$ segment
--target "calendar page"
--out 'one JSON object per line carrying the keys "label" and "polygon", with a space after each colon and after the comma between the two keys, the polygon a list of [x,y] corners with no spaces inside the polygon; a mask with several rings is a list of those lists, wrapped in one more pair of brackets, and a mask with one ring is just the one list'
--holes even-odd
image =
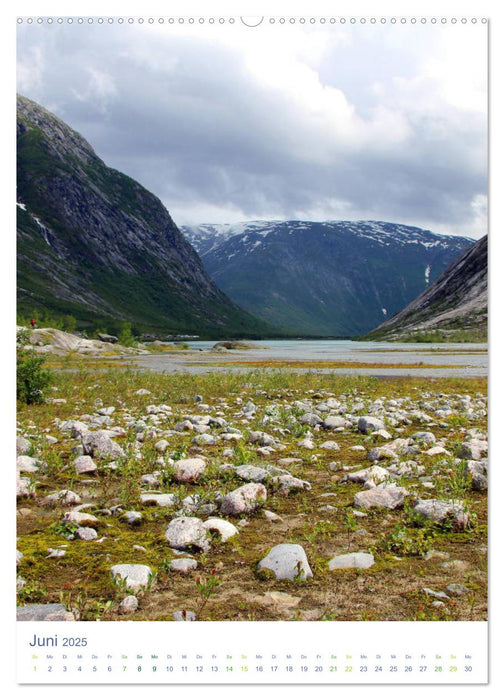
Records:
{"label": "calendar page", "polygon": [[483,13],[423,14],[420,6],[401,15],[374,10],[356,14],[316,4],[286,11],[175,11],[168,6],[153,14],[138,5],[109,13],[23,12],[11,20],[16,29],[17,297],[16,346],[16,664],[19,689],[35,685],[483,685],[488,683],[488,221],[488,17]]}

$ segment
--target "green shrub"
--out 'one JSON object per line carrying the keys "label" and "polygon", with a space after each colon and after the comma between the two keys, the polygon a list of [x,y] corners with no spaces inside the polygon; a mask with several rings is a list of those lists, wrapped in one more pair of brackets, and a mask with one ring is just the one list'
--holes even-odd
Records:
{"label": "green shrub", "polygon": [[52,379],[51,373],[43,367],[46,358],[36,354],[33,350],[24,347],[29,341],[29,336],[28,331],[20,331],[17,335],[17,363],[16,386],[16,395],[18,400],[27,404],[42,403],[44,400],[44,394],[48,387]]}
{"label": "green shrub", "polygon": [[118,340],[118,343],[123,346],[132,347],[136,346],[136,340],[132,332],[132,328],[130,323],[124,322],[122,326]]}

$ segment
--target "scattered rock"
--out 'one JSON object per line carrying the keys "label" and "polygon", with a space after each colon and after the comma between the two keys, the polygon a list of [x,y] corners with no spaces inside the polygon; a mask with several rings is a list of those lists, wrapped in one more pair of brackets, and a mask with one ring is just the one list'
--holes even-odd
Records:
{"label": "scattered rock", "polygon": [[267,492],[264,485],[252,482],[236,489],[225,496],[220,507],[221,512],[225,515],[238,515],[252,513],[263,505],[267,497]]}
{"label": "scattered rock", "polygon": [[197,617],[195,612],[190,610],[183,610],[175,612],[172,616],[175,621],[196,621]]}
{"label": "scattered rock", "polygon": [[125,511],[120,517],[125,520],[128,525],[139,525],[142,521],[143,517],[141,512],[137,511]]}
{"label": "scattered rock", "polygon": [[145,492],[140,495],[140,501],[146,505],[150,504],[155,505],[162,507],[167,507],[175,505],[177,501],[177,497],[173,494],[162,494],[149,492]]}
{"label": "scattered rock", "polygon": [[374,565],[374,558],[372,554],[364,552],[354,552],[335,556],[330,560],[328,565],[330,570],[342,568],[356,568],[367,569]]}
{"label": "scattered rock", "polygon": [[303,581],[309,577],[313,577],[304,549],[300,545],[294,544],[280,544],[275,546],[269,551],[268,555],[261,560],[258,565],[258,572],[265,571],[272,572],[276,580],[280,580],[287,579],[292,581],[297,580]]}
{"label": "scattered rock", "polygon": [[198,518],[181,516],[172,520],[165,531],[165,537],[171,547],[180,550],[190,550],[194,549],[206,552],[210,549],[210,540],[209,535],[202,521]]}
{"label": "scattered rock", "polygon": [[138,598],[133,595],[128,595],[119,603],[118,610],[119,614],[130,614],[134,612],[138,609],[139,603]]}
{"label": "scattered rock", "polygon": [[82,502],[80,496],[71,490],[62,490],[56,493],[48,494],[42,501],[42,505],[50,508],[54,508],[58,506],[71,506],[80,505]]}
{"label": "scattered rock", "polygon": [[179,558],[170,561],[170,569],[182,573],[188,573],[198,568],[198,563],[195,559],[185,558]]}
{"label": "scattered rock", "polygon": [[102,430],[98,430],[93,432],[89,431],[83,434],[81,439],[83,448],[86,455],[91,455],[92,457],[109,458],[113,459],[125,456],[123,448],[112,440],[106,431]]}
{"label": "scattered rock", "polygon": [[191,459],[186,459],[178,460],[173,466],[175,480],[179,483],[187,483],[196,482],[200,476],[204,473],[206,466],[205,460],[198,458],[193,458]]}
{"label": "scattered rock", "polygon": [[231,523],[225,520],[218,518],[210,518],[203,523],[206,530],[210,532],[218,533],[222,542],[225,542],[239,533],[238,529]]}
{"label": "scattered rock", "polygon": [[18,472],[33,473],[38,473],[40,466],[40,461],[36,458],[25,455],[20,455],[16,461],[16,468]]}
{"label": "scattered rock", "polygon": [[88,527],[79,527],[75,533],[76,538],[86,541],[90,541],[94,540],[98,538],[98,533],[94,528]]}
{"label": "scattered rock", "polygon": [[17,436],[16,441],[16,451],[17,455],[28,455],[32,449],[32,445],[29,440],[22,436]]}
{"label": "scattered rock", "polygon": [[150,567],[142,564],[119,564],[111,567],[111,571],[113,576],[116,581],[124,581],[127,588],[136,591],[143,587],[147,587],[152,578],[153,573]]}
{"label": "scattered rock", "polygon": [[354,498],[354,506],[359,509],[366,509],[374,507],[379,507],[391,509],[391,510],[399,508],[403,505],[405,499],[409,494],[404,487],[389,487],[387,488],[374,488],[364,491],[358,492]]}
{"label": "scattered rock", "polygon": [[449,502],[432,499],[418,501],[413,510],[416,515],[420,516],[429,521],[440,524],[449,520],[455,530],[463,530],[469,525],[469,515],[463,503],[454,500]]}
{"label": "scattered rock", "polygon": [[65,609],[65,606],[59,603],[50,603],[48,604],[35,604],[18,607],[17,610],[16,617],[17,621],[75,621],[75,615]]}
{"label": "scattered rock", "polygon": [[374,416],[359,416],[357,427],[359,432],[367,434],[373,431],[385,430],[385,426],[382,420],[379,419]]}
{"label": "scattered rock", "polygon": [[93,473],[97,471],[98,467],[93,460],[89,455],[86,455],[77,457],[73,462],[73,465],[77,474],[89,473]]}

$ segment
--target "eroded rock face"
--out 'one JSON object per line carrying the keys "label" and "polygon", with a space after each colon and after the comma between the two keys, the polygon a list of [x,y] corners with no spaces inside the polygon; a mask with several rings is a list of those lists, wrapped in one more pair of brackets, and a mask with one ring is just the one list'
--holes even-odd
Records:
{"label": "eroded rock face", "polygon": [[293,581],[294,579],[302,581],[313,576],[306,554],[302,546],[295,544],[280,544],[273,547],[265,557],[258,563],[258,572],[265,570],[272,572],[276,580],[280,580],[287,579]]}

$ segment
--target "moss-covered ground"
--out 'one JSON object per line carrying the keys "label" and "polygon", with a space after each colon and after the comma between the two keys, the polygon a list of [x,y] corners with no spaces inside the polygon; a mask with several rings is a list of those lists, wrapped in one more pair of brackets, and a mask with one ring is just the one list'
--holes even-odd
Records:
{"label": "moss-covered ground", "polygon": [[[164,375],[118,368],[107,370],[90,368],[69,373],[55,371],[52,397],[66,401],[18,407],[18,430],[32,442],[32,452],[45,466],[32,477],[36,495],[18,499],[18,550],[24,554],[17,569],[25,584],[19,591],[19,604],[62,602],[85,620],[170,620],[176,610],[195,610],[202,620],[483,620],[487,613],[487,494],[472,490],[459,465],[450,455],[417,455],[432,485],[405,476],[398,479],[412,494],[401,510],[370,509],[362,519],[353,515],[353,498],[363,485],[341,481],[347,472],[367,466],[363,452],[351,448],[384,444],[380,435],[360,435],[354,428],[335,433],[314,434],[316,446],[310,450],[298,444],[309,428],[298,421],[302,412],[293,402],[307,399],[317,404],[330,395],[366,406],[373,400],[405,399],[406,404],[439,400],[457,405],[463,396],[480,405],[487,398],[485,379],[376,378],[260,370],[244,374],[225,373]],[[286,467],[293,475],[311,483],[311,489],[283,495],[268,483],[266,508],[280,517],[271,522],[261,509],[243,519],[226,517],[239,528],[239,534],[225,543],[214,541],[208,553],[192,553],[199,567],[186,575],[170,570],[169,562],[176,557],[163,535],[184,497],[196,494],[210,503],[216,490],[225,493],[245,483],[230,469],[222,470],[222,464],[278,464],[289,458],[295,460]],[[57,422],[95,414],[98,406],[115,406],[113,425],[125,426],[127,416],[148,421],[147,405],[169,404],[172,414],[153,426],[159,433],[146,430],[134,453],[135,434],[130,427],[116,441],[125,447],[127,456],[110,469],[107,460],[97,459],[98,473],[77,475],[71,465],[77,441],[59,432]],[[206,472],[197,484],[175,483],[169,467],[160,469],[155,445],[162,430],[169,430],[186,415],[202,413],[194,395],[201,395],[210,415],[219,415],[242,431],[243,439],[202,447],[193,444],[194,432],[171,433],[166,457],[177,459],[203,454],[207,462]],[[486,412],[459,410],[429,427],[419,419],[388,429],[394,437],[407,437],[419,430],[432,430],[452,456],[472,428],[486,433]],[[273,545],[286,542],[300,544],[305,550],[314,576],[305,582],[279,581],[257,575],[257,564]],[[73,530],[61,520],[68,507],[46,508],[43,497],[63,488],[79,493],[87,511],[98,517],[98,538],[90,542],[67,538]],[[464,531],[417,523],[412,513],[413,497],[462,500],[470,514],[470,526]],[[118,604],[127,591],[112,580],[110,566],[121,563],[148,564],[155,576],[139,595],[139,609],[128,616],[118,614]],[[161,471],[161,492],[176,494],[179,504],[172,507],[145,506],[140,501],[141,475]],[[372,552],[376,560],[372,568],[329,571],[327,562],[334,555],[358,551]],[[277,434],[285,448],[264,457],[246,440],[252,429]],[[453,582],[465,586],[465,592],[433,605],[435,599],[421,591],[425,588],[442,591]],[[142,523],[133,527],[112,511],[113,506],[142,511]],[[255,416],[245,424],[238,412],[247,400],[256,404]],[[336,440],[340,449],[334,453],[316,447],[324,440]],[[66,550],[64,558],[48,558],[49,548]],[[57,442],[47,441],[47,435],[56,436]],[[139,388],[152,392],[138,396]]]}

